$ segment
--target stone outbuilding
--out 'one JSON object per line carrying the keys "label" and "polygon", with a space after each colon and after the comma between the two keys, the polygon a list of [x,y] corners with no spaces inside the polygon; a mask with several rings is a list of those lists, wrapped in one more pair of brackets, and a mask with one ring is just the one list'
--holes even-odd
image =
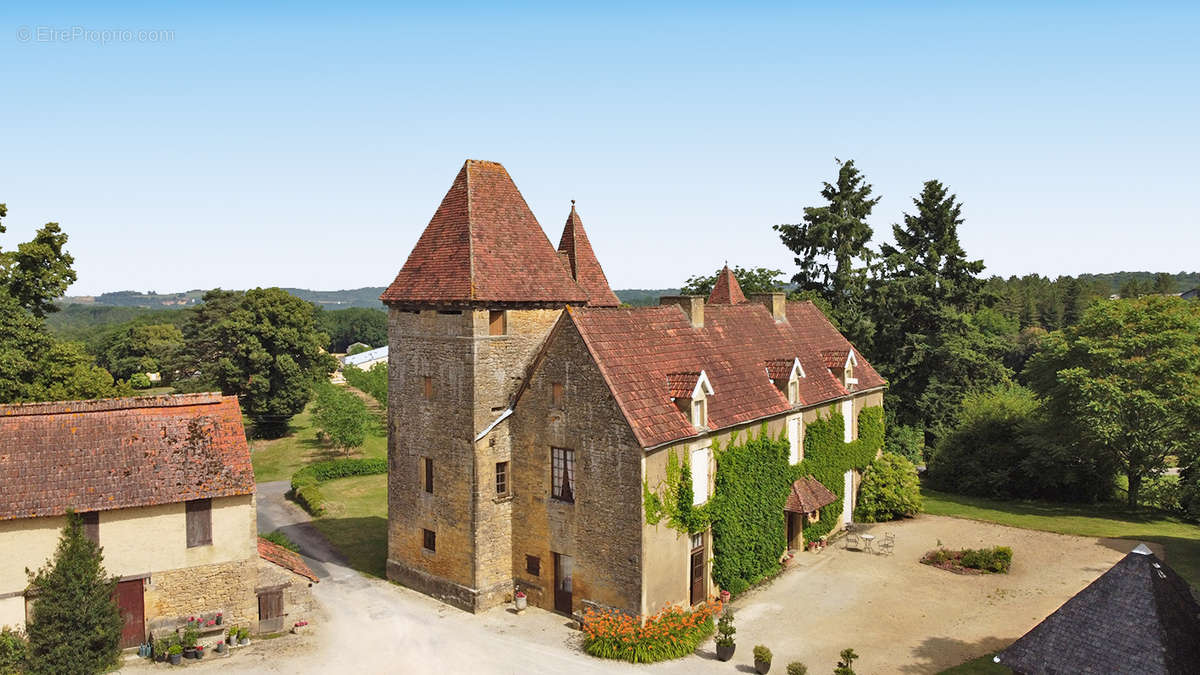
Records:
{"label": "stone outbuilding", "polygon": [[257,543],[259,559],[257,567],[258,578],[255,590],[259,605],[260,616],[268,616],[272,618],[259,620],[258,630],[265,633],[276,632],[289,628],[295,620],[306,619],[316,608],[310,588],[320,580],[298,554],[259,536]]}
{"label": "stone outbuilding", "polygon": [[255,503],[255,481],[237,398],[215,394],[193,394],[0,406],[0,576],[0,625],[22,626],[36,598],[28,597],[26,568],[37,569],[52,558],[69,509],[81,516],[85,534],[101,545],[106,572],[118,578],[116,598],[125,622],[121,646],[141,645],[151,633],[173,630],[192,616],[212,617],[220,611],[226,623],[247,626],[256,632],[260,621],[276,618],[262,611]]}
{"label": "stone outbuilding", "polygon": [[[713,595],[711,532],[684,534],[646,520],[644,491],[665,481],[670,456],[683,458],[691,468],[696,506],[712,496],[716,464],[712,446],[766,425],[770,434],[789,437],[791,465],[803,461],[805,425],[838,412],[845,421],[844,442],[857,439],[859,412],[882,405],[885,382],[812,303],[788,302],[782,292],[745,296],[728,267],[719,274],[711,296],[663,297],[660,307],[619,307],[573,203],[556,251],[505,170],[497,163],[467,160],[394,282],[380,296],[389,309],[389,483],[388,578],[475,612],[506,602],[519,587],[533,605],[573,615],[590,606],[647,616],[667,606],[702,602]],[[847,470],[840,509],[847,521],[853,511],[860,476]],[[789,523],[789,545],[802,544],[800,530]],[[780,505],[779,519],[794,517]]]}

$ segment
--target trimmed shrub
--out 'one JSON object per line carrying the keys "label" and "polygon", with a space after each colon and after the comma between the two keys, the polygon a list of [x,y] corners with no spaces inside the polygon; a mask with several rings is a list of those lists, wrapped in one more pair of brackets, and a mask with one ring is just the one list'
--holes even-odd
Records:
{"label": "trimmed shrub", "polygon": [[788,675],[807,675],[808,671],[806,664],[798,661],[795,661],[788,664],[786,671]]}
{"label": "trimmed shrub", "polygon": [[700,643],[712,634],[714,627],[713,616],[721,611],[721,602],[716,602],[695,610],[670,607],[642,622],[636,617],[618,611],[589,609],[584,610],[583,630],[585,634],[584,651],[595,657],[628,661],[632,663],[649,663],[678,658],[692,654]]}
{"label": "trimmed shrub", "polygon": [[324,461],[308,465],[294,473],[291,480],[291,498],[313,515],[321,515],[324,511],[324,498],[319,489],[320,483],[339,478],[367,475],[387,474],[387,460],[382,458],[376,459],[359,459],[355,458]]}
{"label": "trimmed shrub", "polygon": [[880,522],[915,516],[920,512],[922,505],[918,475],[915,466],[905,458],[891,453],[885,453],[871,463],[862,480],[855,518],[862,522]]}

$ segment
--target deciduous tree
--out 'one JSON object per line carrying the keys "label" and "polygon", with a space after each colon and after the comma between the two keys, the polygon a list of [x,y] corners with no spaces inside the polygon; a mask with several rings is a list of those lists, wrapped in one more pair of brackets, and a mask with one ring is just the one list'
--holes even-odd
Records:
{"label": "deciduous tree", "polygon": [[[784,273],[782,271],[760,267],[746,269],[736,265],[732,270],[734,276],[744,294],[773,292],[782,290],[783,286],[777,279]],[[680,294],[708,296],[712,291],[720,270],[710,275],[691,276],[684,284],[680,290]]]}
{"label": "deciduous tree", "polygon": [[1043,341],[1041,350],[1031,358],[1025,371],[1032,387],[1046,398],[1052,419],[1057,427],[1070,429],[1070,436],[1079,453],[1103,455],[1119,466],[1128,479],[1128,504],[1137,506],[1143,480],[1163,472],[1167,456],[1174,455],[1186,463],[1194,462],[1200,442],[1200,305],[1169,296],[1148,296],[1132,300],[1114,300],[1097,303],[1086,310],[1079,324],[1051,334]]}

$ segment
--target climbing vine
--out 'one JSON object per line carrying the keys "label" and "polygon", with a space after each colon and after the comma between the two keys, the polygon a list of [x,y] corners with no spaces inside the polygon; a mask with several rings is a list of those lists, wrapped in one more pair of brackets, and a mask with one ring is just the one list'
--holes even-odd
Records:
{"label": "climbing vine", "polygon": [[793,479],[811,475],[837,495],[838,501],[822,510],[818,521],[805,527],[803,533],[806,541],[813,541],[827,534],[835,528],[841,515],[841,504],[844,497],[844,473],[851,469],[862,471],[870,464],[883,444],[884,434],[883,408],[879,406],[863,408],[858,417],[859,432],[857,440],[848,443],[844,443],[844,419],[840,412],[834,411],[829,417],[816,420],[806,426],[804,460],[792,468]]}
{"label": "climbing vine", "polygon": [[884,419],[882,406],[864,407],[858,416],[859,434],[855,441],[844,443],[844,417],[833,407],[829,416],[806,425],[804,460],[794,466],[788,464],[789,444],[785,434],[772,439],[764,423],[757,434],[749,433],[743,443],[736,432],[723,448],[715,441],[713,447],[716,460],[715,495],[704,506],[693,506],[690,467],[671,450],[667,456],[666,479],[653,491],[647,483],[642,484],[646,523],[656,525],[665,519],[670,528],[690,534],[712,526],[713,548],[713,580],[722,588],[736,595],[778,570],[780,554],[786,546],[786,524],[781,514],[793,481],[810,474],[837,495],[837,502],[822,510],[819,520],[803,529],[806,542],[828,534],[838,523],[844,491],[843,475],[848,469],[864,470],[875,457],[884,442]]}
{"label": "climbing vine", "polygon": [[745,442],[738,444],[736,435],[725,448],[716,451],[717,466],[714,496],[710,502],[713,544],[713,579],[722,588],[736,595],[778,570],[780,554],[786,546],[786,533],[782,510],[791,486],[791,468],[788,463],[789,444],[785,437],[771,439],[765,423],[757,435],[749,434]]}

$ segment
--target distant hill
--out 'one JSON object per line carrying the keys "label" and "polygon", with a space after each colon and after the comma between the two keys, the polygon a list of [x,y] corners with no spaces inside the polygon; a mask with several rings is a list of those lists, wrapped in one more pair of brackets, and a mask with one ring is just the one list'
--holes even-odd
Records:
{"label": "distant hill", "polygon": [[614,291],[620,302],[634,306],[642,306],[657,305],[661,295],[672,295],[680,293],[678,288],[672,288],[670,289],[634,289],[616,290]]}
{"label": "distant hill", "polygon": [[[1122,284],[1131,279],[1136,279],[1152,283],[1157,273],[1153,272],[1140,271],[1130,272],[1123,271],[1114,273],[1090,274],[1082,274],[1077,277],[1084,282],[1097,281],[1107,284],[1111,293],[1117,293]],[[1173,292],[1180,293],[1191,289],[1200,287],[1200,272],[1181,272],[1171,275],[1177,286]]]}

